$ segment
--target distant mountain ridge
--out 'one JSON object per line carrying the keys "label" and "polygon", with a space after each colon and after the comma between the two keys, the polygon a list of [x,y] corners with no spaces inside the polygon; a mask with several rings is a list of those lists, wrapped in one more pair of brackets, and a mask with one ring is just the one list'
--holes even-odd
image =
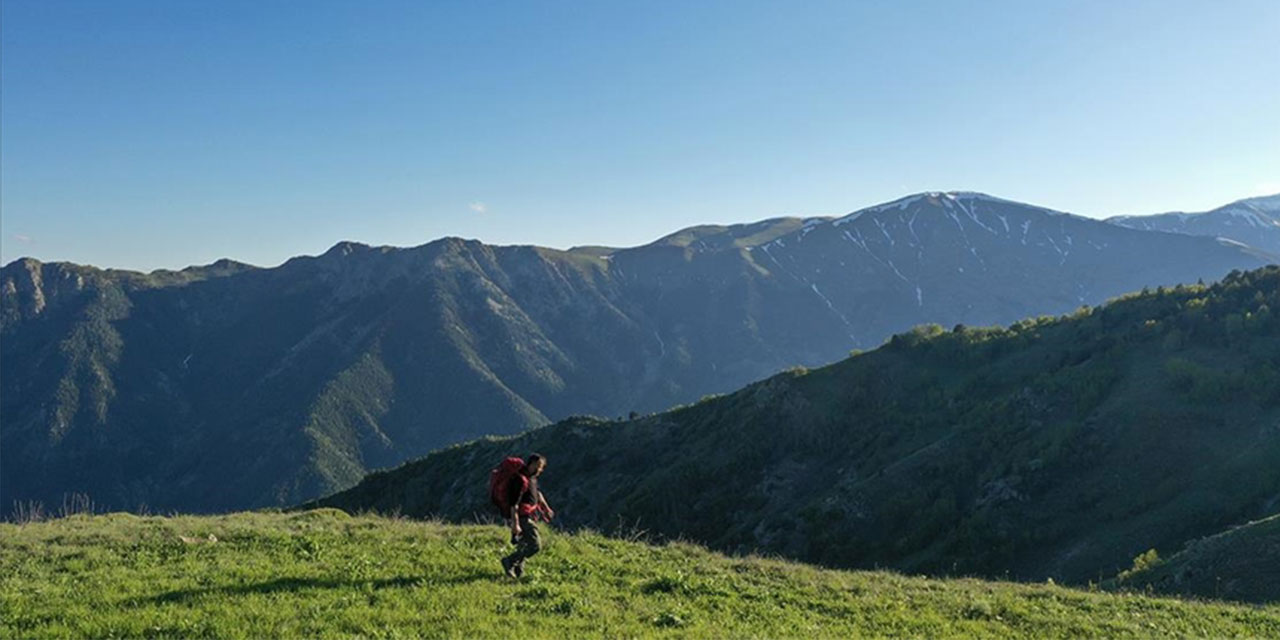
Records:
{"label": "distant mountain ridge", "polygon": [[823,365],[919,323],[1002,325],[1028,316],[1062,313],[1146,286],[1217,279],[1233,269],[1255,267],[1272,260],[1252,249],[1207,238],[1131,229],[972,193],[925,193],[837,218],[782,218],[741,225],[692,227],[635,248],[582,247],[564,251],[528,246],[497,247],[451,237],[406,249],[341,242],[320,256],[304,256],[267,270],[224,260],[205,267],[145,274],[23,259],[0,268],[0,353],[8,373],[0,382],[0,505],[30,499],[57,503],[66,492],[85,492],[115,508],[222,510],[296,502],[352,485],[368,472],[479,435],[511,433],[575,414],[620,415],[646,413],[736,388],[793,365]]}
{"label": "distant mountain ridge", "polygon": [[1111,223],[1132,228],[1225,238],[1242,243],[1273,254],[1280,254],[1280,194],[1244,199],[1204,213],[1173,212],[1164,214],[1115,216],[1107,219]]}

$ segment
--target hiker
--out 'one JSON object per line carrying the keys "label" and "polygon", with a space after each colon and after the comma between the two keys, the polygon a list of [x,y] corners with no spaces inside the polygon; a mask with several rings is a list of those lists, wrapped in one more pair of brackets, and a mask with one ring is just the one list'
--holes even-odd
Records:
{"label": "hiker", "polygon": [[492,501],[510,525],[512,544],[516,545],[516,549],[501,561],[504,573],[511,578],[518,578],[523,575],[524,561],[541,550],[540,534],[536,522],[539,518],[548,523],[555,515],[538,488],[538,478],[545,468],[548,460],[540,454],[534,453],[524,460],[517,457],[508,457],[491,472],[490,489]]}

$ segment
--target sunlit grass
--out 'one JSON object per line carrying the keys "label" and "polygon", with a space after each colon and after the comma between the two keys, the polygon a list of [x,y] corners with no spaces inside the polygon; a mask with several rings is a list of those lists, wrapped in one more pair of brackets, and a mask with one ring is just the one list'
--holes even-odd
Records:
{"label": "sunlit grass", "polygon": [[266,636],[469,637],[781,637],[929,636],[979,637],[1280,636],[1280,609],[1081,591],[1054,586],[907,577],[893,573],[834,571],[763,558],[729,558],[686,543],[654,546],[586,533],[567,535],[547,531],[545,552],[529,561],[526,579],[514,583],[501,575],[497,558],[508,550],[502,528],[453,525],[376,517],[351,517],[332,509],[297,514],[247,513],[210,517],[80,516],[21,525],[0,524],[0,637],[198,637],[257,638]]}

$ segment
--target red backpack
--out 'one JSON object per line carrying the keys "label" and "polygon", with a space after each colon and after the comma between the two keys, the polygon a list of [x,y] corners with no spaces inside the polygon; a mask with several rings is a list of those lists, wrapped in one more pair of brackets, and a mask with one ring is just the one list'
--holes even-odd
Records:
{"label": "red backpack", "polygon": [[490,497],[493,504],[499,511],[503,518],[510,517],[512,505],[508,501],[508,489],[509,483],[514,476],[520,478],[522,486],[521,493],[528,487],[528,480],[521,472],[526,463],[519,457],[507,457],[492,470],[490,476]]}

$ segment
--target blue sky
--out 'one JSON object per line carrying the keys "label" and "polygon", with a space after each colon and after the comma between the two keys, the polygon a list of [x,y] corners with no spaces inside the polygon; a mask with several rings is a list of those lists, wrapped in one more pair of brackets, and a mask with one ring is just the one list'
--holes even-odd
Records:
{"label": "blue sky", "polygon": [[270,267],[295,255],[320,253],[340,239],[411,247],[450,234],[501,244],[635,246],[692,223],[749,221],[781,215],[835,215],[925,189],[975,190],[1091,216],[1209,208],[1280,188],[1280,2],[1053,2],[376,2],[169,2],[4,0],[0,133],[0,262],[24,256],[134,269],[177,268],[227,257]]}

